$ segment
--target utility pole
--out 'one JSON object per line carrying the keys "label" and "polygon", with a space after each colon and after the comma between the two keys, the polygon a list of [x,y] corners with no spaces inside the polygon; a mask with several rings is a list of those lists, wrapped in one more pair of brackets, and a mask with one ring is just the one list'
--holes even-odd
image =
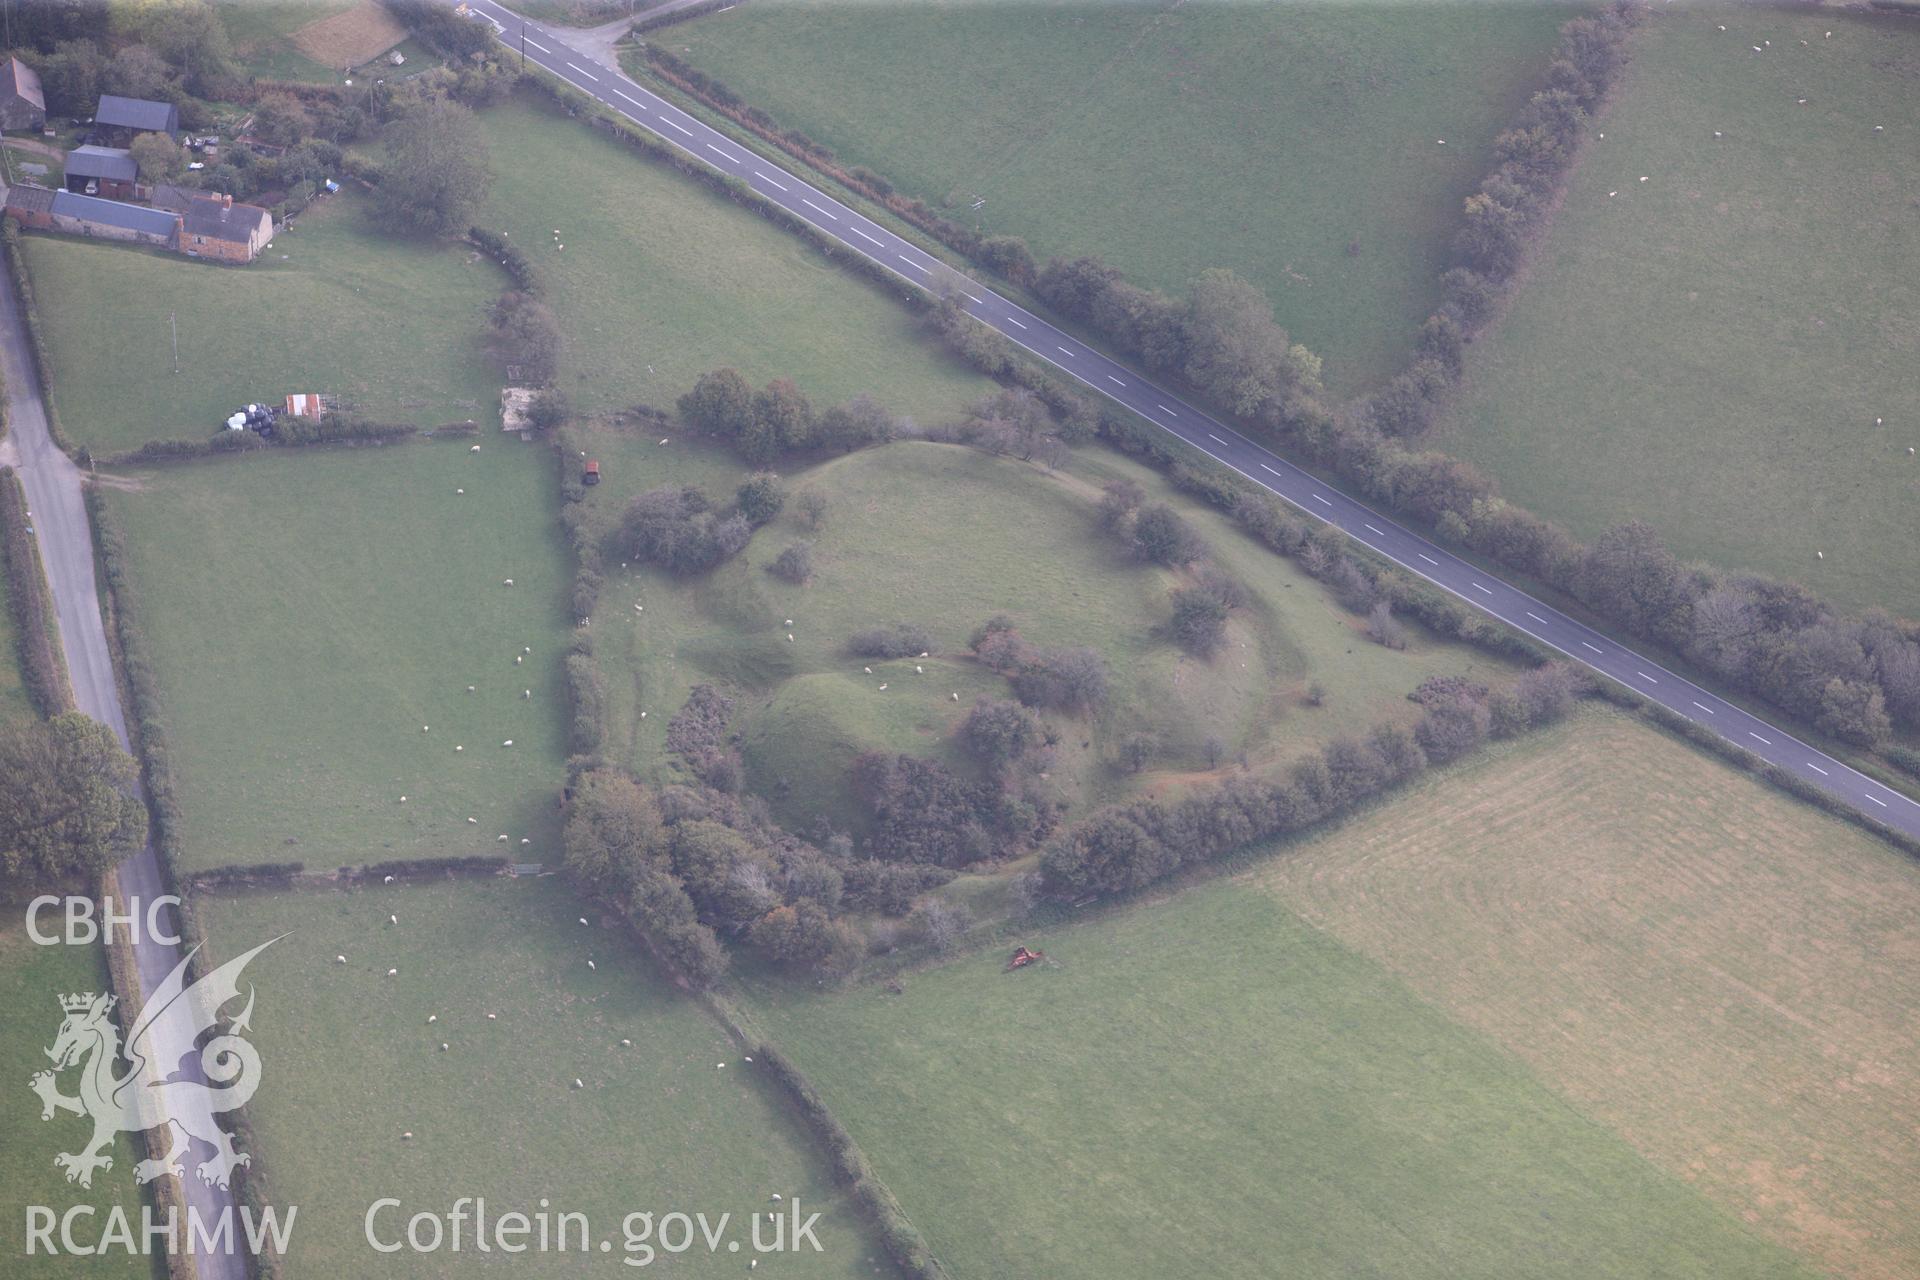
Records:
{"label": "utility pole", "polygon": [[173,371],[176,375],[180,372],[179,361],[177,329],[177,312],[170,311],[169,317],[172,336],[173,358]]}

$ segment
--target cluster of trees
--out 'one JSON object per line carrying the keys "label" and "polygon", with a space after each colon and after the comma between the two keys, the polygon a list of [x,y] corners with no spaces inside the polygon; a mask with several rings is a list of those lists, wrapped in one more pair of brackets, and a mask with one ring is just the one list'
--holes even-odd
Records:
{"label": "cluster of trees", "polygon": [[1127,283],[1119,271],[1096,256],[1049,260],[1036,276],[1035,289],[1061,312],[1091,325],[1154,372],[1177,376],[1226,410],[1242,417],[1256,417],[1271,408],[1283,410],[1295,396],[1320,393],[1320,361],[1308,349],[1290,342],[1262,291],[1227,269],[1211,269],[1200,274],[1184,301]]}
{"label": "cluster of trees", "polygon": [[1041,649],[1026,641],[1011,618],[997,614],[974,632],[968,644],[982,665],[1008,678],[1018,700],[1027,706],[1075,714],[1095,715],[1105,706],[1111,687],[1106,661],[1092,648],[1081,646]]}
{"label": "cluster of trees", "polygon": [[374,213],[388,229],[406,236],[435,237],[457,235],[470,227],[487,194],[491,179],[484,136],[470,107],[449,99],[424,101],[403,114],[389,126],[386,139],[388,152],[374,194]]}
{"label": "cluster of trees", "polygon": [[896,438],[911,430],[911,424],[891,413],[866,394],[817,414],[807,396],[788,378],[775,379],[757,392],[735,368],[721,368],[705,374],[676,402],[682,419],[697,429],[726,441],[749,463],[761,467],[785,454],[817,450],[847,451]]}
{"label": "cluster of trees", "polygon": [[835,834],[822,849],[778,827],[758,800],[738,794],[739,762],[728,735],[732,701],[711,686],[698,686],[669,725],[668,746],[690,766],[699,783],[649,788],[605,766],[580,769],[570,790],[564,836],[566,870],[580,890],[629,919],[674,967],[700,986],[718,980],[729,963],[724,938],[740,939],[785,968],[824,975],[845,974],[866,951],[860,933],[843,919],[848,910],[904,916],[925,893],[952,878],[953,871],[906,855],[916,850],[899,849],[894,860],[856,857],[851,839]]}
{"label": "cluster of trees", "polygon": [[932,634],[922,625],[902,621],[858,630],[849,637],[847,648],[852,656],[888,660],[928,654],[933,646]]}
{"label": "cluster of trees", "polygon": [[82,2],[23,6],[10,20],[10,40],[38,70],[49,114],[89,118],[102,92],[169,102],[180,108],[183,124],[194,128],[206,117],[198,99],[231,97],[238,87],[230,43],[217,11],[202,0],[141,6]]}
{"label": "cluster of trees", "polygon": [[1104,487],[1097,518],[1101,528],[1142,561],[1177,570],[1190,570],[1189,579],[1170,593],[1171,614],[1167,634],[1197,657],[1212,658],[1223,644],[1230,612],[1246,603],[1244,587],[1211,561],[1212,550],[1202,535],[1167,503],[1146,504],[1144,489],[1130,480],[1117,480]]}
{"label": "cluster of trees", "polygon": [[629,559],[659,566],[679,575],[693,575],[710,571],[745,548],[753,533],[753,523],[737,509],[717,509],[697,486],[669,487],[649,489],[632,499],[623,516],[619,537]]}
{"label": "cluster of trees", "polygon": [[1496,166],[1464,202],[1463,223],[1454,240],[1457,263],[1442,276],[1446,303],[1423,323],[1415,361],[1361,407],[1370,427],[1391,438],[1408,438],[1424,432],[1462,372],[1464,344],[1490,320],[1571,162],[1578,137],[1627,62],[1626,38],[1643,13],[1640,5],[1621,0],[1595,16],[1575,18],[1562,26],[1560,43],[1549,66],[1547,87],[1533,95],[1515,125],[1495,138]]}
{"label": "cluster of trees", "polygon": [[863,753],[852,766],[854,789],[871,817],[868,851],[880,861],[959,868],[1016,855],[1051,833],[1063,804],[1041,777],[1049,754],[1040,728],[1019,704],[989,702],[969,715],[961,734],[961,745],[982,762],[981,779],[964,778],[937,759],[879,752]]}
{"label": "cluster of trees", "polygon": [[47,721],[30,720],[0,725],[0,888],[14,895],[87,880],[138,850],[147,836],[147,812],[135,791],[137,767],[107,728],[79,712],[67,712]]}
{"label": "cluster of trees", "polygon": [[1415,777],[1430,764],[1457,758],[1494,732],[1516,732],[1563,717],[1582,683],[1571,668],[1550,665],[1527,674],[1508,688],[1495,691],[1458,681],[1431,682],[1416,695],[1427,710],[1414,729],[1386,723],[1363,737],[1338,739],[1272,780],[1243,775],[1170,801],[1152,796],[1108,807],[1073,826],[1043,852],[1040,865],[1046,890],[1065,897],[1119,893],[1139,888],[1184,867],[1228,855],[1257,841],[1297,832]]}
{"label": "cluster of trees", "polygon": [[485,343],[488,356],[506,376],[513,377],[523,384],[543,384],[551,382],[558,372],[563,346],[563,338],[557,318],[547,303],[534,293],[518,288],[505,291],[490,309]]}

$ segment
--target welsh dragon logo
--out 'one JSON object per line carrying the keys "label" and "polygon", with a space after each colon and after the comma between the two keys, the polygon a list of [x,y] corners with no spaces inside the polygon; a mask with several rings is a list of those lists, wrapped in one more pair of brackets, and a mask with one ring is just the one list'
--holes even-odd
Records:
{"label": "welsh dragon logo", "polygon": [[[256,1091],[262,1074],[259,1053],[242,1035],[250,1026],[255,994],[249,985],[244,1008],[228,1019],[226,1029],[199,1046],[200,1036],[219,1026],[222,1008],[240,996],[239,978],[246,965],[277,938],[257,946],[189,985],[185,975],[194,953],[187,954],[156,989],[127,1033],[124,1048],[112,1012],[117,999],[109,994],[71,994],[60,997],[65,1017],[53,1045],[45,1051],[55,1067],[35,1073],[28,1083],[41,1100],[43,1121],[65,1111],[93,1121],[92,1139],[77,1152],[56,1154],[55,1162],[69,1181],[90,1188],[95,1170],[112,1170],[112,1157],[106,1152],[118,1134],[167,1125],[172,1143],[164,1156],[136,1163],[135,1179],[142,1184],[169,1173],[179,1177],[193,1138],[211,1148],[214,1154],[197,1165],[196,1174],[210,1186],[227,1187],[234,1168],[252,1161],[215,1122],[215,1115],[242,1107]],[[197,1045],[201,1079],[179,1077],[179,1064]],[[79,1069],[78,1095],[61,1094],[56,1077],[70,1068]],[[129,1065],[124,1074],[115,1072],[122,1061]]]}

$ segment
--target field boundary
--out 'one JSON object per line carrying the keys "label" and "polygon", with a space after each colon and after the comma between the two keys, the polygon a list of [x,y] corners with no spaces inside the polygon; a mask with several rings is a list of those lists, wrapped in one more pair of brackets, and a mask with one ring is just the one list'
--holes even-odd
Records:
{"label": "field boundary", "polygon": [[36,539],[29,531],[27,501],[18,476],[11,467],[0,468],[0,557],[5,560],[7,598],[13,611],[19,660],[30,701],[43,717],[51,718],[74,708],[74,698],[60,650],[55,614]]}
{"label": "field boundary", "polygon": [[0,239],[20,304],[20,310],[36,375],[41,387],[44,414],[50,435],[55,445],[84,465],[90,465],[90,456],[84,448],[77,452],[63,430],[56,405],[50,355],[46,344],[31,277],[21,247],[20,223],[11,216],[0,218]]}

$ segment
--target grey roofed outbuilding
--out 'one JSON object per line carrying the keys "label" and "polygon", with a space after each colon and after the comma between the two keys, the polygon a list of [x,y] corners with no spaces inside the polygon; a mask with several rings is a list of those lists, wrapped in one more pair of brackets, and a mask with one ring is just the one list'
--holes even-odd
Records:
{"label": "grey roofed outbuilding", "polygon": [[65,171],[68,176],[133,182],[138,178],[138,168],[129,150],[88,145],[76,148],[66,156]]}
{"label": "grey roofed outbuilding", "polygon": [[56,216],[71,217],[163,237],[172,234],[177,225],[177,215],[170,212],[127,203],[61,191],[54,194],[51,203],[51,212]]}
{"label": "grey roofed outbuilding", "polygon": [[123,97],[115,95],[101,95],[95,114],[95,124],[103,126],[125,128],[143,132],[179,133],[178,109],[169,103]]}
{"label": "grey roofed outbuilding", "polygon": [[36,72],[17,57],[9,57],[0,67],[0,95],[15,95],[44,114],[45,109],[42,85]]}

